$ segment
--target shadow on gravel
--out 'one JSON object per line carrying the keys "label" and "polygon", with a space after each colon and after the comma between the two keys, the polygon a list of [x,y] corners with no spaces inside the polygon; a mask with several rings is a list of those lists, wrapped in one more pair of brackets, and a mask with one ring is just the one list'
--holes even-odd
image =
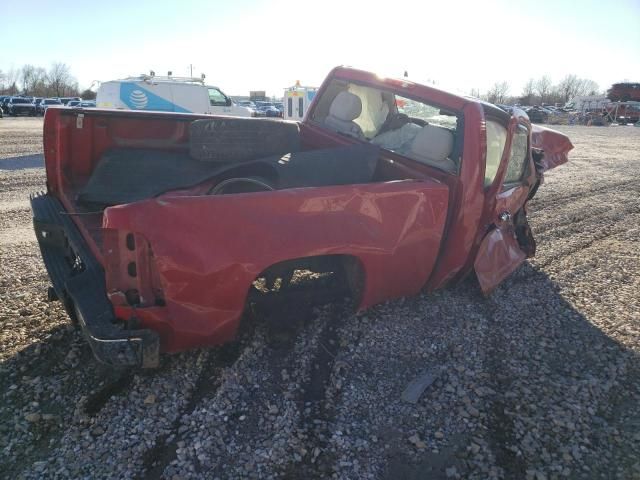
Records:
{"label": "shadow on gravel", "polygon": [[7,170],[12,171],[33,168],[44,168],[44,156],[41,154],[36,154],[34,155],[26,155],[1,159],[0,160],[0,170]]}
{"label": "shadow on gravel", "polygon": [[[459,413],[464,402],[459,398],[448,406],[464,427],[461,434],[453,435],[436,451],[415,451],[406,443],[407,431],[396,437],[395,446],[385,453],[380,478],[387,480],[470,478],[497,478],[514,479],[537,478],[640,478],[640,411],[637,407],[640,396],[640,356],[591,322],[585,314],[575,309],[558,285],[545,274],[527,263],[488,298],[484,298],[475,285],[468,281],[452,289],[459,302],[474,302],[483,313],[486,323],[476,341],[485,356],[480,365],[473,365],[481,359],[449,358],[452,369],[443,375],[445,383],[433,385],[421,398],[422,407],[429,410],[441,401],[440,394],[456,375],[454,367],[461,362],[467,369],[477,367],[470,384],[494,392],[479,399],[483,406],[477,419]],[[464,334],[457,319],[451,324],[450,335],[454,346]],[[418,422],[413,426],[423,438],[429,438],[434,433]],[[475,402],[473,389],[466,385],[467,395]],[[428,295],[423,301],[433,302]]]}
{"label": "shadow on gravel", "polygon": [[[526,264],[489,298],[482,297],[474,283],[468,280],[443,297],[448,302],[471,302],[483,314],[485,336],[476,340],[485,358],[471,359],[451,348],[441,362],[477,367],[480,374],[471,379],[494,392],[483,397],[482,413],[477,420],[457,418],[467,429],[446,439],[437,451],[412,451],[404,433],[397,436],[397,447],[379,453],[379,479],[507,478],[525,479],[535,470],[560,478],[637,478],[640,446],[640,413],[637,408],[640,380],[639,356],[595,326],[563,296],[560,286],[530,264]],[[15,384],[15,393],[4,399],[6,420],[15,421],[15,427],[0,429],[8,442],[14,428],[21,430],[20,452],[12,459],[0,462],[1,471],[15,473],[33,461],[47,457],[73,415],[74,406],[82,396],[88,397],[87,413],[96,413],[111,397],[129,389],[131,376],[115,376],[98,368],[81,333],[59,326],[46,340],[28,347],[0,366],[0,386],[5,393]],[[326,444],[337,411],[324,405],[327,385],[340,348],[335,331],[345,311],[335,303],[312,358],[317,367],[305,383],[300,401],[302,425],[312,432],[312,420],[320,418],[324,425],[321,435],[309,434],[307,451]],[[184,414],[213,396],[220,383],[220,370],[235,363],[243,350],[238,342],[213,349]],[[299,309],[292,308],[288,315],[274,316],[290,320],[284,324],[271,324],[267,338],[272,350],[274,376],[280,372],[301,329],[294,320],[304,316]],[[147,478],[158,478],[175,456],[179,420],[178,416],[171,435],[163,434],[143,459]],[[326,466],[305,461],[281,472],[284,478],[325,478],[331,475],[336,458],[328,454]],[[26,422],[22,417],[36,396],[40,401],[40,410],[55,406],[57,422],[46,428]],[[443,385],[431,387],[419,401],[427,412],[456,371],[443,374]],[[463,318],[455,318],[449,329],[452,347],[465,336]],[[434,434],[414,419],[395,418],[391,421],[411,421],[410,428],[425,438]],[[438,304],[436,296],[412,298],[418,312],[422,304]],[[460,404],[454,399],[447,414],[456,417]],[[56,387],[44,395],[39,392],[46,383]],[[479,446],[479,452],[470,452],[471,439]],[[425,316],[422,323],[443,321]],[[354,417],[352,422],[366,422],[372,419]],[[425,361],[416,355],[416,364]]]}
{"label": "shadow on gravel", "polygon": [[571,305],[559,286],[544,273],[527,262],[511,279],[484,302],[489,320],[489,342],[485,367],[489,374],[490,387],[497,393],[490,398],[486,438],[498,467],[506,478],[525,478],[536,472],[574,478],[634,478],[640,474],[637,453],[640,449],[640,439],[633,429],[640,419],[639,411],[629,399],[629,395],[638,399],[640,358],[638,354],[607,334]]}
{"label": "shadow on gravel", "polygon": [[[11,447],[4,451],[8,455],[0,455],[0,470],[7,478],[18,473],[33,462],[47,457],[64,434],[66,428],[74,417],[74,410],[84,396],[90,396],[111,373],[96,362],[90,349],[80,331],[67,324],[57,326],[43,333],[39,341],[34,342],[0,364],[0,390],[2,397],[0,404],[0,447]],[[28,419],[28,413],[38,414],[38,419],[32,422]]]}

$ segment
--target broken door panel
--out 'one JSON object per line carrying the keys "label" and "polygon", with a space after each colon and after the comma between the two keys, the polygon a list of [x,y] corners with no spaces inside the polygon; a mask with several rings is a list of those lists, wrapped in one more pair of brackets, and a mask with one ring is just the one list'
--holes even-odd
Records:
{"label": "broken door panel", "polygon": [[494,228],[484,239],[480,247],[474,264],[475,270],[481,289],[485,295],[489,294],[492,290],[512,273],[525,260],[526,255],[520,248],[512,229],[506,229]]}

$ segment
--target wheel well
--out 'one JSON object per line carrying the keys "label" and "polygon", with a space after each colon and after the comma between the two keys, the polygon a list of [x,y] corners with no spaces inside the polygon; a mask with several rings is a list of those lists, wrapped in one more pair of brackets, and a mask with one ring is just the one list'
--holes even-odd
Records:
{"label": "wheel well", "polygon": [[269,266],[258,275],[252,284],[249,294],[249,301],[258,302],[267,298],[279,297],[283,300],[288,296],[303,296],[306,302],[317,300],[324,304],[334,298],[349,296],[355,303],[359,304],[365,284],[365,272],[361,262],[356,256],[340,254],[303,257],[286,260]]}

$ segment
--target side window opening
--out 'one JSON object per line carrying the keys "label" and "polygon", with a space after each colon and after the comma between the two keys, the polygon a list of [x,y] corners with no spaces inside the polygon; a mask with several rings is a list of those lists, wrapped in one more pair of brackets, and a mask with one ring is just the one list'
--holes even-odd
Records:
{"label": "side window opening", "polygon": [[292,111],[293,105],[292,107],[293,101],[291,97],[290,96],[287,100],[287,105],[288,117],[292,117],[293,115]]}
{"label": "side window opening", "polygon": [[500,123],[494,120],[486,119],[486,161],[484,185],[486,187],[490,186],[493,182],[497,173],[506,143],[507,135],[507,129]]}
{"label": "side window opening", "polygon": [[298,101],[299,105],[298,104],[299,109],[298,114],[301,119],[304,115],[304,102],[302,97],[299,97]]}
{"label": "side window opening", "polygon": [[227,97],[219,90],[215,88],[208,88],[210,104],[212,106],[227,106],[228,104]]}
{"label": "side window opening", "polygon": [[528,131],[525,126],[520,125],[516,131],[512,142],[511,151],[504,180],[504,184],[511,184],[520,182],[526,174],[526,168],[528,164]]}

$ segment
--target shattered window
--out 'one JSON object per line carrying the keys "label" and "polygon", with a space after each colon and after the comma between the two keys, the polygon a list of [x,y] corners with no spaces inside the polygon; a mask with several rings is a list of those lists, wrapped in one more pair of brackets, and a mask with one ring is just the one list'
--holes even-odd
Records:
{"label": "shattered window", "polygon": [[507,136],[507,129],[501,124],[494,120],[487,119],[486,122],[486,158],[485,179],[484,183],[485,187],[490,186],[493,182],[497,173],[504,150]]}
{"label": "shattered window", "polygon": [[528,158],[528,133],[526,128],[520,125],[514,135],[508,164],[504,182],[506,184],[519,182],[524,176]]}

